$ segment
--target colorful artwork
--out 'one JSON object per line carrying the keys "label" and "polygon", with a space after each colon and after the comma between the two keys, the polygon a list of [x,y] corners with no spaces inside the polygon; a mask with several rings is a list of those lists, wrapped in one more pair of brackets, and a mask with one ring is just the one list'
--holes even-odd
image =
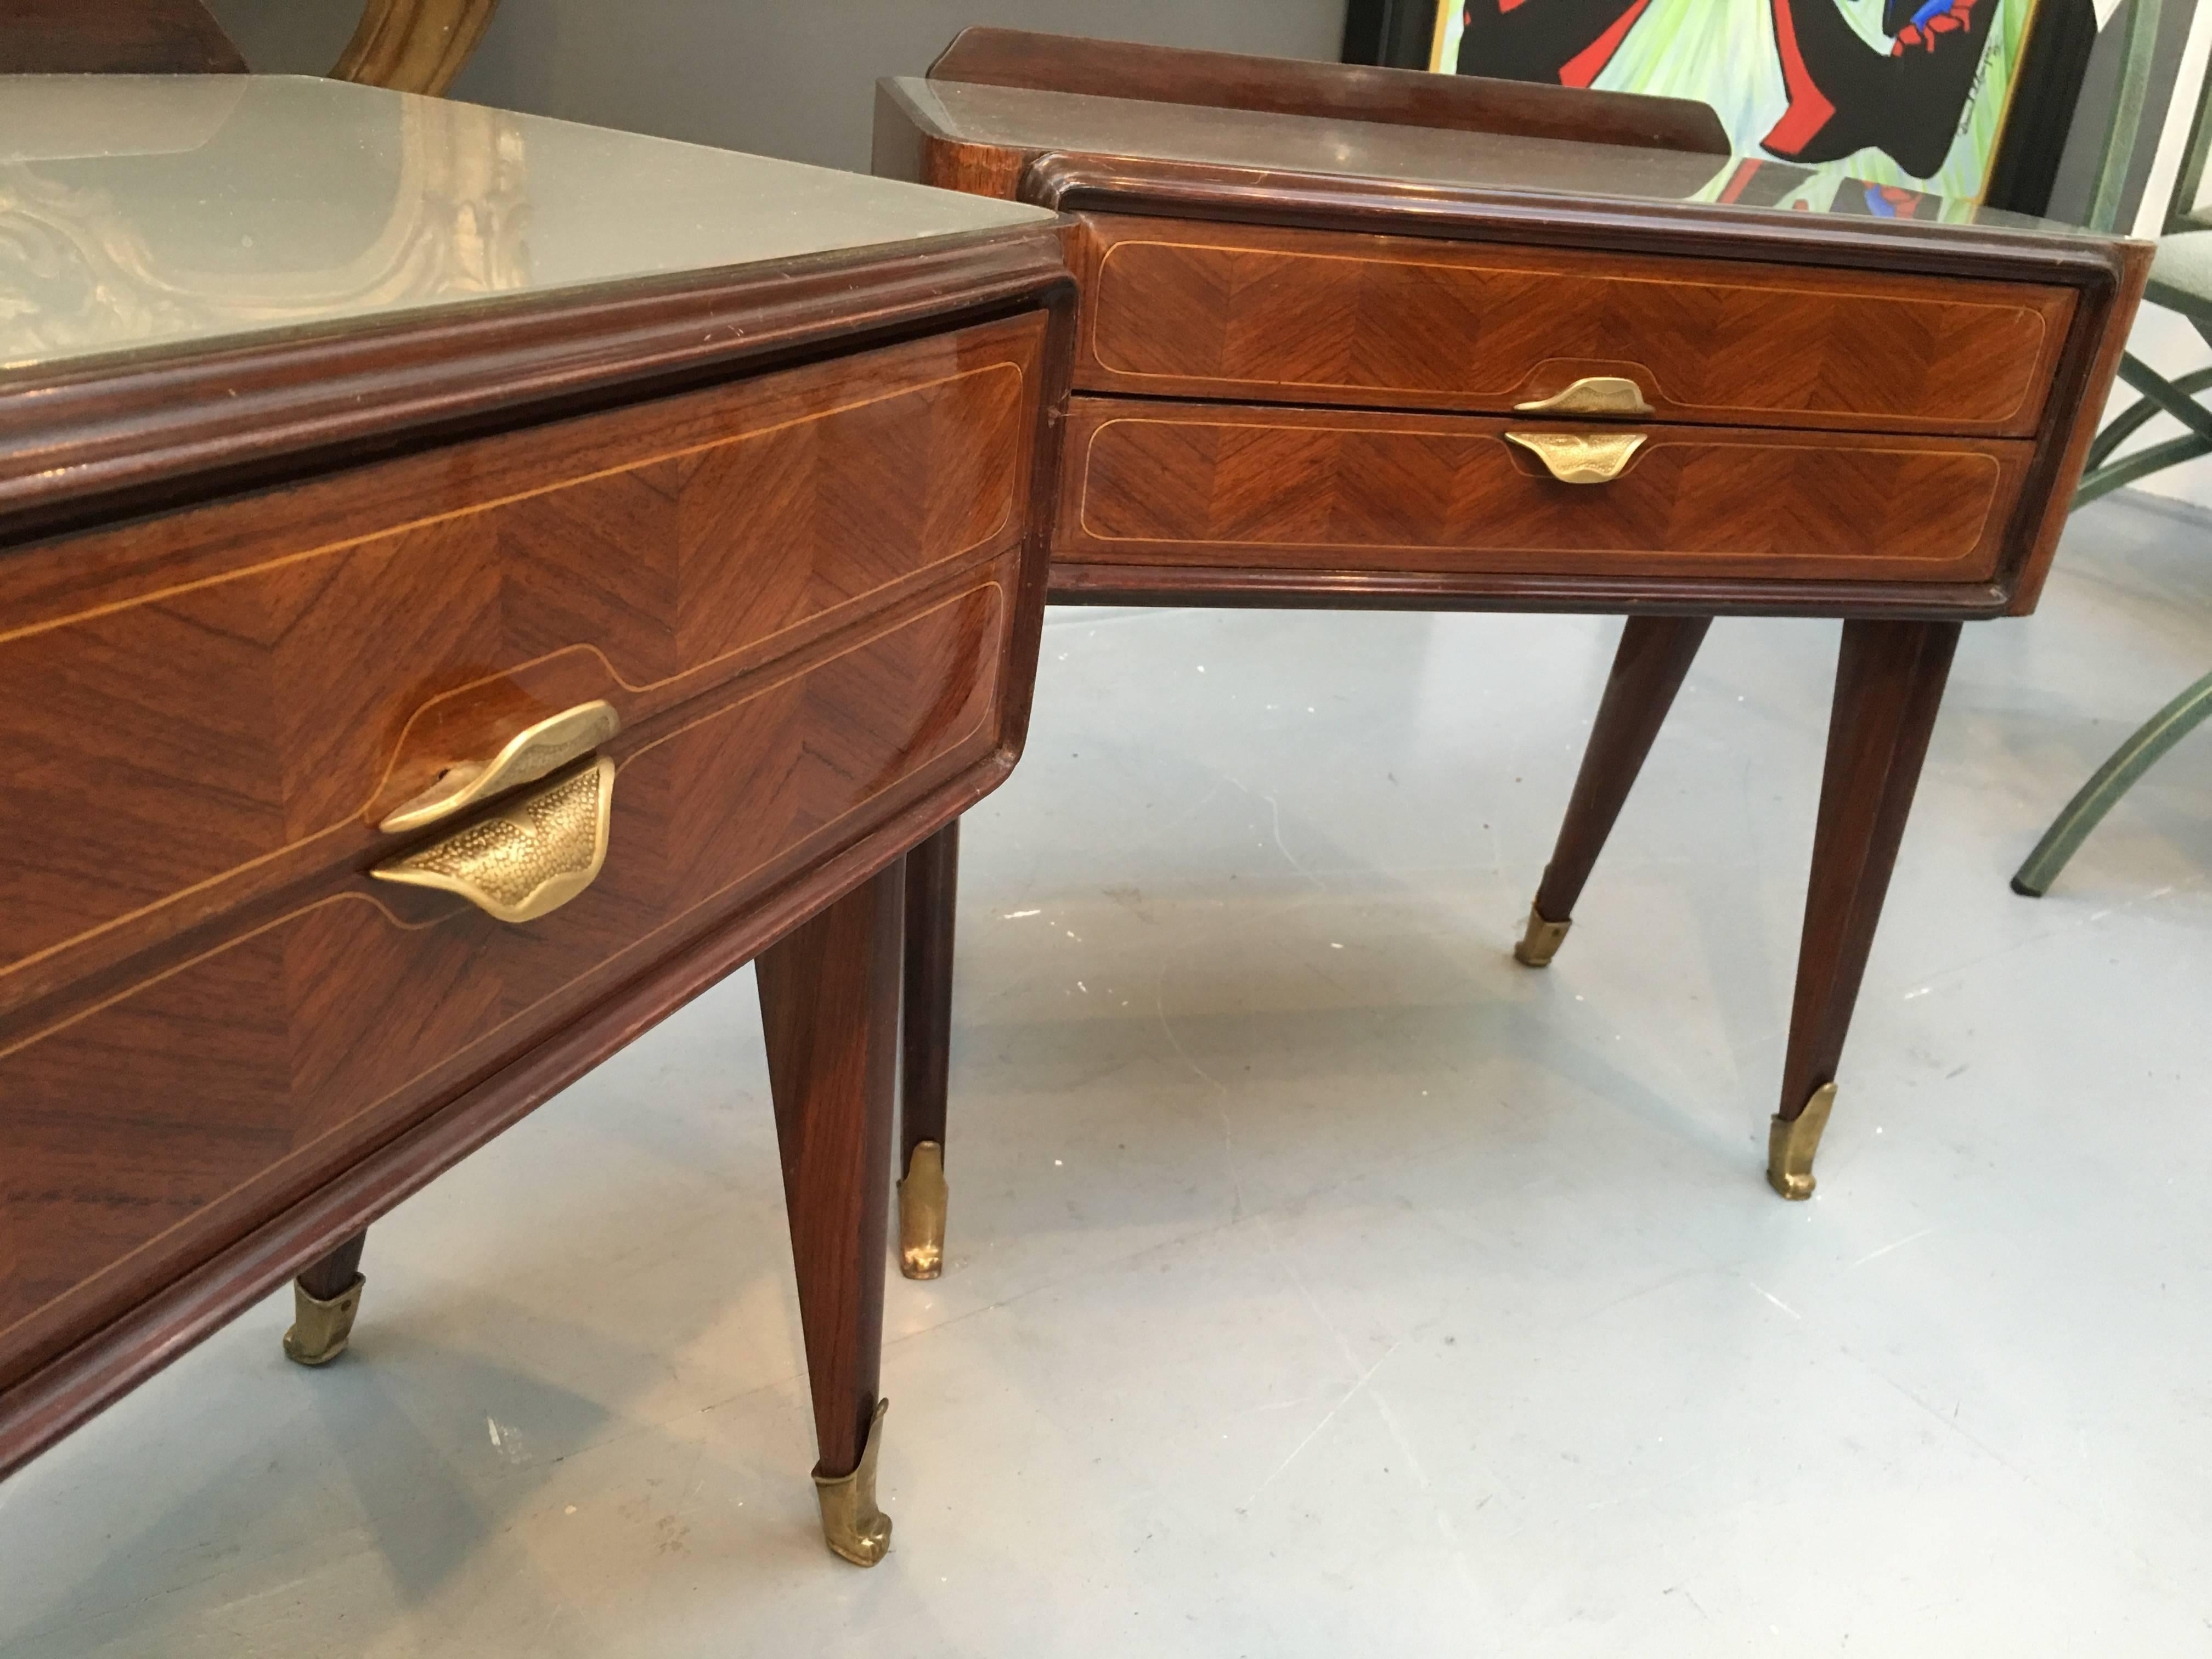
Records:
{"label": "colorful artwork", "polygon": [[1690,98],[1715,107],[1741,155],[1770,157],[1815,170],[1809,193],[1817,197],[1828,182],[1921,191],[1969,204],[1981,199],[2036,0],[1448,0],[1439,24],[1436,65],[1465,73]]}

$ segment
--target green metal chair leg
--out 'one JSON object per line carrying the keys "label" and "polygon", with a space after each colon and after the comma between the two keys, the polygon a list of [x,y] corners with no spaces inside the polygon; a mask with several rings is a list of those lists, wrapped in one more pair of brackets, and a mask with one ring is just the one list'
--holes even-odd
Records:
{"label": "green metal chair leg", "polygon": [[[2085,471],[2092,474],[2100,468],[2128,438],[2162,412],[2163,405],[2148,396],[2141,398],[2098,433],[2085,460]],[[2193,371],[2170,382],[2173,391],[2192,399],[2212,387],[2212,367]]]}
{"label": "green metal chair leg", "polygon": [[2093,829],[2150,766],[2212,713],[2212,673],[2206,674],[2137,730],[2093,775],[2063,811],[2012,879],[2014,891],[2027,896],[2042,896]]}

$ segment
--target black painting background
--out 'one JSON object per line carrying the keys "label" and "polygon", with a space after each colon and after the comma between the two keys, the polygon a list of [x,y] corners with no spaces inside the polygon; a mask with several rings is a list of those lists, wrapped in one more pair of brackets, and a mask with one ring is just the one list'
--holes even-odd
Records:
{"label": "black painting background", "polygon": [[[2046,211],[2097,32],[2092,0],[2040,0],[2014,93],[2011,111],[1994,156],[1985,198],[1991,205],[2033,215]],[[1348,0],[1341,61],[1417,69],[1426,68],[1439,0]],[[1908,0],[1886,0],[1885,25],[1892,29],[1912,9]]]}

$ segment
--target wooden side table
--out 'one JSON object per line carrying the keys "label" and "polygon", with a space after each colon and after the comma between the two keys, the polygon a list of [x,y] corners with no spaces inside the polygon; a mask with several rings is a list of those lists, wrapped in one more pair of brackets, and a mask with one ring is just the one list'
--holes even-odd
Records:
{"label": "wooden side table", "polygon": [[[1725,154],[1709,111],[1668,101],[971,29],[921,78],[879,83],[877,171],[1069,212],[1082,291],[1076,362],[1052,543],[1051,598],[1103,603],[1565,611],[1629,617],[1561,834],[1515,955],[1541,968],[1561,945],[1583,884],[1707,628],[1717,615],[1806,615],[1841,618],[1843,636],[1792,1018],[1766,1174],[1784,1197],[1807,1198],[1853,1005],[1961,623],[2033,610],[2145,277],[2149,246],[1853,184],[1810,210],[1803,170]],[[910,859],[903,1269],[927,1277],[942,1261],[944,1090],[957,843],[951,825]]]}
{"label": "wooden side table", "polygon": [[1064,399],[1073,293],[1048,212],[331,82],[222,77],[0,82],[0,148],[10,162],[0,308],[0,1474],[33,1455],[296,1273],[290,1358],[316,1366],[343,1352],[359,1305],[367,1224],[700,991],[757,957],[831,1548],[867,1565],[889,1539],[873,1495],[903,854],[1006,776],[1024,732],[1042,608],[1047,417]]}

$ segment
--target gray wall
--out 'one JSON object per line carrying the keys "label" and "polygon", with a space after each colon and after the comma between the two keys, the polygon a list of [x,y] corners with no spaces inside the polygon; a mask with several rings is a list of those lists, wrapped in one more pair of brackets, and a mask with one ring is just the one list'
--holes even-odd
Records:
{"label": "gray wall", "polygon": [[[477,53],[451,90],[453,97],[504,107],[853,169],[867,167],[873,82],[882,76],[919,73],[962,27],[986,23],[1109,38],[1334,60],[1340,46],[1346,0],[505,0]],[[211,0],[211,8],[256,70],[320,73],[337,58],[360,14],[360,0]]]}
{"label": "gray wall", "polygon": [[327,71],[345,46],[363,9],[356,0],[204,0],[255,72],[321,74]]}

